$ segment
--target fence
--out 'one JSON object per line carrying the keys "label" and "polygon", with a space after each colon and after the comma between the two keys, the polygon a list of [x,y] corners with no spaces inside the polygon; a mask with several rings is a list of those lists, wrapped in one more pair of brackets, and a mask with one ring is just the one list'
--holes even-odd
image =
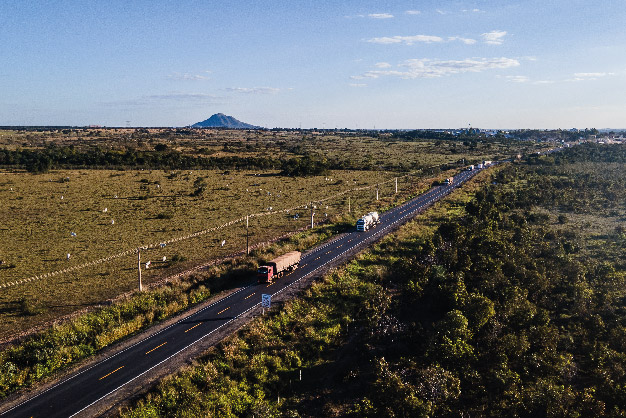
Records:
{"label": "fence", "polygon": [[[250,214],[229,221],[221,225],[156,242],[148,243],[94,260],[65,268],[32,276],[27,278],[10,281],[0,284],[1,290],[45,279],[76,272],[90,267],[94,267],[112,262],[132,255],[136,255],[139,250],[158,250],[162,253],[169,252],[171,257],[172,251],[169,247],[175,244],[203,237],[214,241],[219,239],[224,252],[245,249],[239,242],[232,243],[230,239],[227,246],[222,238],[225,234],[213,234],[250,220],[259,219],[258,224],[252,226],[253,236],[262,235],[264,239],[272,239],[266,234],[256,234],[259,230],[275,231],[274,236],[282,235],[286,232],[301,228],[304,222],[305,226],[309,222],[308,214],[304,214],[303,210],[313,212],[311,205],[321,205],[315,210],[324,210],[324,218],[343,216],[348,211],[352,212],[374,208],[376,199],[384,195],[379,192],[392,183],[392,190],[385,190],[386,196],[399,192],[398,185],[403,186],[406,193],[411,184],[405,184],[407,180],[426,170],[435,168],[439,166],[432,166],[381,182],[365,186],[347,189],[329,196],[292,207],[274,210],[275,209]],[[285,219],[276,217],[286,214],[292,219],[296,221],[295,229],[293,223],[289,224]],[[121,265],[130,266],[134,264],[136,270],[136,261],[131,262],[127,261],[119,265],[117,271]],[[273,225],[271,220],[262,222],[262,218],[274,218]],[[317,219],[322,218],[322,213],[316,213]],[[204,242],[205,246],[218,246]],[[372,190],[376,190],[376,197],[374,197]],[[124,268],[127,272],[133,268]],[[153,256],[160,258],[160,253]],[[349,201],[346,208],[346,197]],[[179,249],[184,252],[184,247]],[[127,273],[128,277],[133,273]]]}

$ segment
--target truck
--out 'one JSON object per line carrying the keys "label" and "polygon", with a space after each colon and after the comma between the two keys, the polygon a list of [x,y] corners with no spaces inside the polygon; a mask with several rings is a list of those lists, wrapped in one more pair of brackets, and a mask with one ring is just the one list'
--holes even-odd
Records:
{"label": "truck", "polygon": [[474,170],[475,166],[474,168],[474,165],[470,165],[467,169],[467,171],[471,171]]}
{"label": "truck", "polygon": [[356,227],[357,231],[366,231],[373,227],[374,227],[380,223],[380,218],[378,213],[374,211],[375,212],[370,212],[357,220]]}
{"label": "truck", "polygon": [[481,163],[477,164],[476,168],[479,169],[483,169],[484,167],[485,166]]}
{"label": "truck", "polygon": [[485,160],[483,163],[483,166],[486,167],[491,165],[492,163],[492,161]]}
{"label": "truck", "polygon": [[295,270],[299,265],[301,258],[301,252],[297,251],[291,251],[268,262],[258,268],[257,273],[257,278],[259,283],[272,283],[275,279],[279,278],[287,272]]}
{"label": "truck", "polygon": [[454,180],[454,178],[452,177],[448,178],[447,178],[444,183],[447,185],[449,185],[453,184]]}

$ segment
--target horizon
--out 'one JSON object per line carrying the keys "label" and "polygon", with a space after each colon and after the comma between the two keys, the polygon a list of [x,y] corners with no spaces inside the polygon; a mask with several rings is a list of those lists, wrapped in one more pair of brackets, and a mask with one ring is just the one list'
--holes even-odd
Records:
{"label": "horizon", "polygon": [[626,110],[626,58],[622,53],[626,44],[626,31],[622,30],[626,9],[612,1],[555,0],[549,4],[536,0],[511,1],[504,5],[494,0],[416,3],[409,1],[378,2],[350,0],[339,4],[269,1],[250,4],[238,0],[218,7],[185,0],[178,2],[80,2],[60,0],[43,5],[38,2],[3,2],[0,7],[3,61],[0,65],[0,126],[46,126],[187,127],[215,113],[234,114],[243,122],[269,129],[340,129],[361,130],[438,129],[442,126],[489,126],[496,130],[589,128],[620,125]]}
{"label": "horizon", "polygon": [[[23,129],[197,129],[246,130],[277,130],[328,131],[328,132],[337,131],[359,132],[360,131],[368,132],[383,131],[414,131],[418,130],[429,131],[458,131],[470,129],[467,127],[449,127],[427,128],[349,128],[346,127],[332,128],[309,127],[311,128],[285,127],[268,127],[246,128],[210,127],[194,127],[193,124],[184,126],[151,126],[147,125],[143,126],[85,125],[0,125],[0,130]],[[626,128],[597,128],[593,127],[581,128],[495,128],[470,127],[473,129],[481,131],[498,131],[502,132],[527,131],[568,131],[574,129],[582,132],[583,131],[595,129],[599,132],[626,132]]]}

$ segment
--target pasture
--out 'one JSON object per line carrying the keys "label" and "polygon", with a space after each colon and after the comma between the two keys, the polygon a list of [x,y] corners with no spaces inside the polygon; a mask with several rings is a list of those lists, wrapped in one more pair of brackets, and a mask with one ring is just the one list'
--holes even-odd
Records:
{"label": "pasture", "polygon": [[[529,142],[503,143],[495,141],[467,146],[455,141],[406,141],[382,135],[378,138],[350,133],[329,132],[233,131],[199,130],[185,132],[169,129],[111,129],[77,130],[68,129],[47,131],[0,131],[0,147],[7,150],[61,147],[88,153],[104,149],[151,152],[160,146],[185,155],[212,157],[228,156],[285,159],[313,156],[350,169],[332,170],[321,176],[299,177],[280,176],[277,170],[240,170],[100,169],[61,169],[35,175],[13,168],[0,170],[0,313],[0,340],[80,309],[100,304],[137,288],[137,248],[146,247],[141,253],[143,285],[150,284],[198,265],[243,251],[246,246],[245,216],[249,214],[249,241],[252,246],[310,226],[311,202],[315,205],[313,221],[352,224],[357,217],[370,210],[385,208],[429,187],[433,180],[445,177],[454,171],[441,171],[437,166],[452,166],[534,150],[538,145]],[[394,180],[397,176],[399,193],[394,195]]]}
{"label": "pasture", "polygon": [[[336,171],[326,176],[303,178],[277,177],[274,172],[256,172],[186,171],[182,172],[144,171],[70,170],[37,175],[4,172],[0,174],[0,199],[5,209],[0,214],[1,260],[0,285],[10,285],[0,290],[0,338],[29,326],[114,297],[137,287],[137,257],[134,249],[145,246],[150,248],[142,251],[142,280],[145,285],[208,260],[230,255],[246,248],[245,221],[193,237],[188,235],[214,228],[253,214],[249,219],[250,246],[310,225],[311,202],[328,199],[316,205],[314,222],[342,219],[344,215],[353,216],[387,203],[394,191],[393,172]],[[121,254],[129,249],[130,253],[105,262],[17,285],[10,283]],[[400,178],[399,186],[407,193],[410,179]],[[379,190],[380,201],[376,202],[374,184],[386,182]],[[369,188],[331,197],[348,189]],[[196,194],[201,184],[205,184],[203,192]],[[151,261],[150,269],[145,269],[145,261]],[[347,214],[349,197],[352,214]],[[31,306],[25,316],[24,304]]]}

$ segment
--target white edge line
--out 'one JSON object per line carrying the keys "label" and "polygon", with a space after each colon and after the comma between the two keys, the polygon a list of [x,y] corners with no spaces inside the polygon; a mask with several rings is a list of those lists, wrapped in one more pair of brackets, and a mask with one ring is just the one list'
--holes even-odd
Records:
{"label": "white edge line", "polygon": [[[143,339],[137,342],[86,368],[52,386],[32,397],[25,400],[0,414],[0,416],[4,415],[21,406],[45,394],[46,393],[92,369],[105,363],[128,350],[137,346],[138,345],[143,343],[165,331],[191,318],[207,309],[212,307],[238,293],[254,285],[250,285],[240,289],[221,299],[203,308],[191,315],[187,316]],[[140,375],[132,379],[134,379],[142,375]]]}

